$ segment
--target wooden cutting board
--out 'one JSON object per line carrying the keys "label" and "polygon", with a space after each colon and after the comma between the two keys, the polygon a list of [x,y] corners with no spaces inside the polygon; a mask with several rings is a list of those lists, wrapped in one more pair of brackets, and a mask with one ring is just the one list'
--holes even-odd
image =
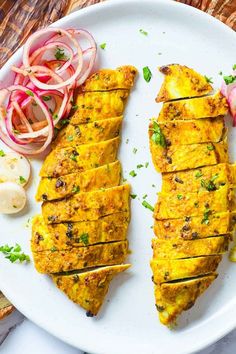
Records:
{"label": "wooden cutting board", "polygon": [[[23,44],[30,34],[34,32],[39,28],[43,28],[76,9],[78,9],[98,3],[104,0],[0,0],[0,68],[4,64],[13,53]],[[175,0],[192,6],[193,6],[217,18],[235,30],[236,30],[236,0]],[[4,296],[0,291],[0,320],[12,312],[14,308]]]}

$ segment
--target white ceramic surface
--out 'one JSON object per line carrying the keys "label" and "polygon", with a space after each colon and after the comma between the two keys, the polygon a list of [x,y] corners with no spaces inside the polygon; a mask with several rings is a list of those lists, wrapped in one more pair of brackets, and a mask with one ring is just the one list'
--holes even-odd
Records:
{"label": "white ceramic surface", "polygon": [[[147,133],[149,118],[158,114],[160,106],[156,104],[154,99],[163,78],[157,71],[157,66],[169,63],[183,63],[212,78],[216,87],[220,84],[221,78],[217,72],[229,73],[235,61],[236,34],[223,24],[202,12],[175,2],[147,0],[143,1],[133,0],[115,0],[93,6],[72,14],[57,22],[58,26],[69,27],[74,26],[86,28],[92,32],[98,44],[107,42],[106,50],[98,49],[97,67],[114,67],[126,64],[136,65],[140,73],[126,109],[120,153],[124,174],[132,184],[133,192],[140,197],[132,201],[132,219],[128,235],[132,252],[129,259],[133,266],[129,271],[115,278],[101,312],[97,318],[87,318],[83,310],[68,300],[52,283],[48,277],[38,274],[34,269],[33,264],[27,265],[12,264],[0,256],[0,288],[19,310],[36,323],[63,340],[90,353],[103,354],[156,354],[173,353],[178,354],[191,353],[217,340],[236,326],[236,265],[229,263],[226,258],[219,268],[220,276],[210,288],[197,302],[195,306],[181,317],[178,328],[172,332],[159,323],[154,304],[153,287],[149,262],[152,253],[150,245],[152,234],[152,213],[141,205],[143,195],[148,194],[147,201],[154,205],[161,179],[152,166],[148,145],[148,137]],[[40,210],[40,205],[33,200],[38,180],[37,174],[41,164],[41,160],[32,160],[33,170],[32,182],[28,189],[28,207],[18,216],[0,216],[0,230],[1,244],[19,242],[26,252],[30,254],[30,227],[26,228],[27,219]],[[10,82],[9,67],[20,58],[21,49],[10,60],[0,72],[1,83],[6,85]],[[150,83],[146,83],[142,76],[142,68],[148,65],[154,75]],[[129,177],[129,171],[136,169],[136,165],[149,161],[149,167],[138,170],[136,178]],[[236,130],[230,129],[230,149],[232,157],[236,157],[236,150],[231,142],[236,138]],[[141,35],[140,29],[147,31],[149,36]],[[138,148],[137,153],[133,154],[133,148]]]}

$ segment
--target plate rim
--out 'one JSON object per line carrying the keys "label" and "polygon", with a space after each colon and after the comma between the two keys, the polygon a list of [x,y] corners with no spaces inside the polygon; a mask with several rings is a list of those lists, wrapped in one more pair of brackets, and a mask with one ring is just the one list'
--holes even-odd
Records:
{"label": "plate rim", "polygon": [[[236,305],[236,294],[235,298],[229,303],[224,306],[225,310],[225,317],[227,317],[227,326],[224,322],[224,327],[219,327],[209,339],[209,337],[204,340],[201,340],[201,345],[193,343],[191,350],[181,351],[181,354],[192,354],[209,346],[222,338],[234,329],[236,328],[236,318],[232,314],[232,308],[230,317],[228,314],[233,303]],[[91,349],[89,343],[81,338],[82,341],[79,347],[76,341],[71,338],[68,338],[66,334],[63,336],[56,330],[36,316],[32,315],[30,309],[29,311],[23,307],[14,305],[25,317],[55,337],[62,341],[83,351],[88,352],[91,354],[105,354],[100,351],[95,351]],[[106,0],[75,11],[69,14],[49,25],[48,27],[60,26],[65,27],[64,23],[71,19],[82,17],[84,15],[95,12],[101,8],[110,8],[122,5],[130,6],[140,5],[140,0]],[[236,32],[218,19],[200,10],[188,5],[174,1],[168,0],[168,6],[183,8],[183,10],[193,14],[198,13],[198,16],[205,18],[214,25],[221,28],[221,30],[236,38]],[[0,77],[8,70],[9,62],[17,60],[22,50],[22,45],[7,61],[0,70]],[[145,0],[145,6],[160,4],[167,6],[167,0]],[[11,297],[11,291],[8,292],[3,283],[1,286],[1,290],[9,300],[14,304],[13,298],[15,298],[13,293]],[[236,307],[235,309],[235,316],[236,314]]]}

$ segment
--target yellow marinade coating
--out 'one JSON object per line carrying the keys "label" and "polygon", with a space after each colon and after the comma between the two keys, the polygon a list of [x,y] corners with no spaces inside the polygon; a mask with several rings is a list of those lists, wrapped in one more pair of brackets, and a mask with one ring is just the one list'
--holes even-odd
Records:
{"label": "yellow marinade coating", "polygon": [[112,139],[119,136],[121,128],[123,117],[121,116],[119,117],[111,118],[109,119],[101,120],[86,124],[74,125],[69,124],[64,128],[60,130],[55,140],[52,144],[52,147],[55,148],[71,146],[75,146],[83,144],[87,144],[96,143],[107,140]]}
{"label": "yellow marinade coating", "polygon": [[213,256],[204,256],[192,258],[181,259],[173,260],[163,259],[159,259],[151,260],[150,265],[152,269],[153,273],[153,280],[155,284],[159,284],[171,281],[188,278],[196,277],[201,275],[205,275],[210,273],[215,272],[219,264],[222,259],[222,255],[217,255]]}
{"label": "yellow marinade coating", "polygon": [[227,184],[231,186],[235,186],[235,177],[234,170],[230,164],[223,163],[218,165],[206,166],[201,168],[175,172],[167,173],[162,174],[162,192],[167,193],[175,191],[186,193],[189,192],[197,192],[202,190],[206,190],[213,191],[220,188],[223,185]]}
{"label": "yellow marinade coating", "polygon": [[154,218],[159,219],[179,218],[187,216],[198,216],[203,215],[202,222],[209,217],[210,213],[225,212],[231,209],[231,204],[233,196],[232,190],[226,185],[213,192],[204,191],[189,193],[178,194],[178,192],[168,193],[159,193],[158,201],[155,206],[154,214]]}
{"label": "yellow marinade coating", "polygon": [[158,172],[171,172],[175,171],[191,169],[208,165],[213,165],[219,163],[228,162],[228,144],[224,141],[217,143],[207,143],[187,145],[172,145],[166,148],[156,144],[151,138],[150,140],[150,148],[153,162],[154,166]]}
{"label": "yellow marinade coating", "polygon": [[42,215],[35,216],[32,223],[32,229],[31,248],[32,252],[37,252],[54,249],[57,250],[64,250],[73,247],[78,247],[101,243],[126,240],[126,238],[129,221],[129,211],[112,214],[103,217],[95,221],[89,221],[73,223],[68,223],[52,224],[48,225],[45,223]]}
{"label": "yellow marinade coating", "polygon": [[169,64],[171,65],[166,65],[159,68],[160,73],[165,74],[164,81],[158,94],[156,100],[158,102],[164,102],[176,99],[184,98],[188,98],[202,96],[211,93],[213,89],[211,85],[207,82],[207,78],[198,73],[194,70],[185,66],[177,64]]}
{"label": "yellow marinade coating", "polygon": [[120,141],[119,137],[112,139],[93,144],[82,145],[74,147],[67,147],[59,149],[52,150],[50,154],[46,158],[42,166],[40,173],[40,177],[58,177],[72,173],[76,173],[95,168],[116,161],[117,153]]}
{"label": "yellow marinade coating", "polygon": [[186,216],[182,218],[178,219],[171,219],[155,220],[154,225],[154,232],[157,237],[163,239],[170,239],[177,238],[185,240],[190,239],[205,238],[211,236],[226,234],[233,231],[235,222],[233,219],[233,215],[228,211],[214,214],[209,213],[208,218],[206,222],[202,222],[204,216]]}
{"label": "yellow marinade coating", "polygon": [[45,222],[50,224],[53,223],[59,223],[68,221],[75,222],[96,220],[103,216],[115,213],[129,210],[129,204],[130,186],[128,184],[102,190],[97,190],[90,192],[83,192],[76,194],[68,199],[43,203],[42,208],[42,212]]}
{"label": "yellow marinade coating", "polygon": [[156,237],[152,239],[153,259],[173,259],[190,258],[195,257],[212,255],[221,254],[225,253],[228,249],[230,235],[222,235],[224,236],[219,236],[193,240],[183,240],[177,239],[165,240],[156,238]]}
{"label": "yellow marinade coating", "polygon": [[158,122],[163,122],[175,120],[187,120],[207,118],[212,118],[220,116],[225,116],[228,112],[228,105],[225,97],[218,91],[213,95],[207,96],[189,99],[185,99],[177,101],[168,102],[164,103],[158,117]]}
{"label": "yellow marinade coating", "polygon": [[97,315],[104,301],[106,295],[108,291],[110,283],[114,276],[119,273],[124,271],[130,267],[130,264],[123,265],[117,265],[104,267],[93,270],[80,273],[77,272],[72,274],[64,275],[52,275],[52,279],[59,289],[65,293],[72,301],[78,304],[82,307],[87,311],[87,316],[91,317]]}
{"label": "yellow marinade coating", "polygon": [[125,89],[130,90],[133,86],[135,77],[137,73],[137,69],[133,66],[127,65],[125,66],[121,66],[114,70],[110,69],[102,69],[90,76],[80,88],[80,90],[84,92],[93,91],[106,91],[118,89]]}
{"label": "yellow marinade coating", "polygon": [[155,285],[155,293],[156,307],[159,314],[159,318],[162,324],[167,325],[172,325],[176,319],[182,312],[187,310],[191,308],[194,304],[196,300],[211,284],[216,278],[217,274],[213,273],[213,274],[185,281],[182,281],[174,283],[164,283],[160,285]]}
{"label": "yellow marinade coating", "polygon": [[63,272],[74,270],[79,270],[94,267],[109,265],[119,264],[123,263],[127,255],[128,251],[128,241],[118,241],[109,243],[92,245],[84,247],[74,247],[70,249],[58,251],[54,250],[37,252],[33,252],[33,255],[35,267],[38,272],[47,274]]}
{"label": "yellow marinade coating", "polygon": [[87,192],[98,189],[103,188],[107,188],[119,185],[120,181],[121,171],[121,165],[118,160],[112,163],[107,164],[97,168],[84,171],[80,173],[74,173],[63,176],[56,178],[51,178],[45,177],[41,178],[38,188],[36,196],[36,201],[47,201],[65,198],[77,193],[82,192]]}
{"label": "yellow marinade coating", "polygon": [[[224,136],[225,132],[224,121],[222,118],[217,118],[215,119],[189,120],[188,121],[180,120],[173,121],[169,122],[158,123],[162,133],[164,135],[167,145],[187,145],[200,143],[211,142],[216,143],[222,140]],[[151,139],[155,134],[153,130],[153,121],[150,122],[149,129],[149,135]],[[156,120],[153,119],[156,123],[157,124]]]}
{"label": "yellow marinade coating", "polygon": [[96,121],[115,117],[122,116],[125,108],[126,101],[129,95],[129,90],[115,90],[113,91],[95,92],[91,92],[79,93],[76,99],[76,104],[78,107],[77,109],[70,119],[70,123],[74,125],[89,123]]}

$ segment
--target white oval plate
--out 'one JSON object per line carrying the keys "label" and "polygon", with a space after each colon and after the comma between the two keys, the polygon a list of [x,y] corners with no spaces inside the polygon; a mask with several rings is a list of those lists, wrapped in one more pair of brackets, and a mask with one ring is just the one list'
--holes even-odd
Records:
{"label": "white oval plate", "polygon": [[[12,264],[0,256],[0,288],[16,307],[30,319],[54,335],[67,342],[90,353],[103,354],[156,354],[173,353],[178,354],[191,353],[204,347],[220,338],[236,326],[236,265],[228,263],[227,257],[219,269],[220,276],[190,311],[182,315],[177,329],[171,331],[160,324],[155,308],[149,261],[151,257],[152,213],[141,205],[142,197],[147,194],[147,200],[153,205],[156,200],[156,193],[160,188],[160,175],[155,172],[150,157],[147,133],[149,118],[158,114],[160,106],[153,101],[163,79],[157,71],[157,66],[169,63],[180,63],[185,64],[212,78],[216,87],[220,85],[221,79],[219,72],[229,73],[235,61],[236,34],[220,22],[202,12],[175,2],[147,0],[146,1],[116,0],[96,5],[70,15],[57,22],[56,26],[86,28],[93,34],[98,44],[107,43],[105,51],[98,48],[97,66],[113,68],[126,64],[136,65],[140,73],[136,86],[131,95],[126,112],[120,156],[123,166],[124,174],[133,186],[133,193],[138,195],[139,199],[132,200],[132,220],[129,231],[130,248],[132,252],[128,260],[133,264],[132,269],[114,279],[103,307],[97,318],[87,318],[83,310],[68,300],[63,293],[57,290],[48,277],[36,273],[32,263],[28,265]],[[28,207],[21,215],[11,216],[0,216],[1,234],[1,244],[18,242],[26,252],[30,254],[30,227],[26,227],[27,219],[40,210],[40,205],[33,200],[38,181],[37,174],[42,161],[32,160],[33,172],[33,180],[28,189]],[[19,61],[22,52],[20,49],[8,62],[0,72],[0,79],[6,86],[10,81],[9,69],[11,64]],[[143,66],[149,66],[154,76],[150,83],[146,83],[141,75]],[[149,167],[137,170],[135,165],[149,163]],[[134,168],[137,172],[137,177],[133,178],[128,175]],[[236,137],[236,132],[230,129],[231,141]],[[140,29],[147,31],[149,36],[142,35]],[[236,152],[231,143],[230,152]],[[133,154],[133,148],[138,148],[137,153]]]}

